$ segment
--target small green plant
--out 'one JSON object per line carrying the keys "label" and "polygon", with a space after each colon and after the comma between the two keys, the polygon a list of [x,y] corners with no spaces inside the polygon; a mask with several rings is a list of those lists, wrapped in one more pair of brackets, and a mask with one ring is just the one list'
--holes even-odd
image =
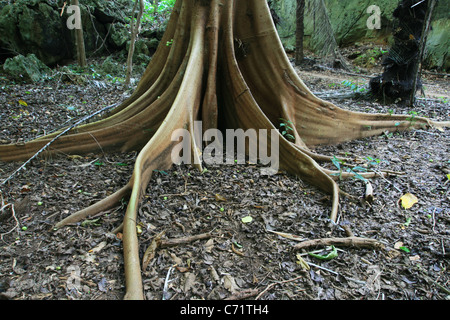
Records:
{"label": "small green plant", "polygon": [[281,124],[280,122],[280,127],[281,133],[286,139],[291,141],[295,141],[295,137],[291,134],[292,132],[293,134],[294,130],[292,127],[293,125],[291,121],[286,119],[280,118]]}
{"label": "small green plant", "polygon": [[342,85],[345,87],[349,88],[354,92],[356,92],[361,93],[366,91],[368,89],[363,86],[358,85],[360,84],[347,80],[345,80],[341,82],[341,86]]}
{"label": "small green plant", "polygon": [[439,100],[440,102],[445,104],[449,102],[450,101],[447,97],[441,96],[443,97],[439,97]]}
{"label": "small green plant", "polygon": [[374,169],[380,165],[384,160],[376,158],[370,157],[366,157],[367,162],[360,166],[355,166],[351,167],[345,166],[345,162],[333,155],[332,162],[335,167],[336,167],[339,172],[331,174],[337,176],[341,179],[342,177],[342,173],[345,172],[352,174],[352,178],[360,180],[364,182],[368,180],[360,174],[368,171],[368,169],[372,168]]}
{"label": "small green plant", "polygon": [[415,110],[411,110],[407,113],[411,116],[406,119],[411,122],[412,125],[416,120],[416,117],[419,116],[418,112],[414,111]]}

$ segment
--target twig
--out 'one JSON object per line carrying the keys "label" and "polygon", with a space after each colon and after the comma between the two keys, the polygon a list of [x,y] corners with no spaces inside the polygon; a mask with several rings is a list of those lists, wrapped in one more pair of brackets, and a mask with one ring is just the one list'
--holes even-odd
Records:
{"label": "twig", "polygon": [[7,178],[0,184],[0,186],[3,185],[10,180],[20,171],[41,153],[46,149],[55,141],[60,137],[80,124],[101,113],[118,105],[118,103],[116,103],[105,107],[100,110],[97,111],[90,115],[88,115],[82,118],[61,132],[45,145],[39,150],[16,170]]}
{"label": "twig", "polygon": [[339,238],[327,238],[317,239],[305,241],[294,246],[294,250],[306,249],[311,247],[322,246],[328,246],[332,245],[337,246],[342,246],[362,248],[369,248],[374,249],[381,250],[385,248],[384,244],[374,239],[370,239],[357,237],[353,237]]}
{"label": "twig", "polygon": [[209,233],[204,233],[202,234],[201,234],[185,237],[170,239],[161,239],[160,246],[162,248],[170,247],[174,246],[181,245],[196,241],[197,240],[209,239],[212,235]]}
{"label": "twig", "polygon": [[295,281],[303,277],[304,276],[298,276],[294,278],[286,280],[273,283],[269,285],[262,291],[258,295],[255,299],[256,300],[257,300],[265,293],[273,287],[277,285],[283,284],[286,283]]}
{"label": "twig", "polygon": [[145,252],[142,261],[142,270],[145,270],[155,255],[157,250],[160,248],[166,248],[189,243],[197,240],[208,239],[211,237],[211,233],[205,233],[197,235],[191,236],[172,239],[162,239],[163,234],[164,236],[165,231],[163,231],[156,236],[155,236],[151,243]]}
{"label": "twig", "polygon": [[308,262],[308,265],[310,265],[323,270],[334,274],[338,276],[341,276],[356,283],[364,285],[366,284],[366,282],[356,279],[343,276],[344,275],[340,274],[337,272],[321,266],[319,265],[313,264],[315,263]]}
{"label": "twig", "polygon": [[256,295],[258,295],[259,291],[258,289],[247,289],[235,293],[230,296],[224,300],[240,300],[255,296]]}

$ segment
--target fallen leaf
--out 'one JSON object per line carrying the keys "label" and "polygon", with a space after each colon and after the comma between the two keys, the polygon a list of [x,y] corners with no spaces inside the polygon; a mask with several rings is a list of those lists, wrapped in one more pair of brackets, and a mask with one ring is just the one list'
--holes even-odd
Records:
{"label": "fallen leaf", "polygon": [[252,222],[253,218],[250,216],[245,216],[247,217],[244,217],[240,220],[244,223],[248,223]]}
{"label": "fallen leaf", "polygon": [[144,271],[147,267],[148,265],[154,257],[156,253],[156,251],[159,247],[161,242],[161,238],[165,232],[166,231],[162,231],[162,232],[155,236],[150,245],[146,250],[143,257],[142,261],[142,270]]}
{"label": "fallen leaf", "polygon": [[190,267],[183,267],[177,266],[175,267],[179,272],[184,273],[190,270]]}
{"label": "fallen leaf", "polygon": [[195,283],[195,281],[196,277],[194,273],[188,272],[189,273],[185,273],[185,281],[184,286],[183,288],[184,292],[188,292],[190,289],[194,287]]}
{"label": "fallen leaf", "polygon": [[24,106],[28,106],[28,105],[24,100],[20,99],[19,98],[18,103]]}
{"label": "fallen leaf", "polygon": [[297,254],[296,256],[298,260],[295,262],[301,266],[303,270],[309,270],[310,268],[310,267],[306,261],[304,260],[300,254]]}
{"label": "fallen leaf", "polygon": [[398,249],[403,246],[403,242],[397,242],[394,244],[394,248],[397,249]]}
{"label": "fallen leaf", "polygon": [[96,253],[102,250],[107,244],[107,242],[105,241],[103,241],[94,248],[88,251],[90,253]]}
{"label": "fallen leaf", "polygon": [[415,256],[410,256],[409,259],[411,261],[419,261],[420,260],[420,256],[418,255],[413,255]]}
{"label": "fallen leaf", "polygon": [[331,246],[331,250],[332,249],[328,254],[323,255],[315,254],[310,252],[308,253],[309,255],[319,259],[322,260],[330,260],[338,256],[337,249],[333,246]]}
{"label": "fallen leaf", "polygon": [[215,194],[215,200],[218,201],[226,201],[226,198],[225,198],[219,194]]}
{"label": "fallen leaf", "polygon": [[296,235],[282,232],[279,232],[267,229],[267,231],[274,233],[280,236],[291,240],[298,241],[302,241],[306,240],[306,239]]}
{"label": "fallen leaf", "polygon": [[232,293],[234,293],[239,289],[234,279],[231,275],[227,274],[226,273],[223,280],[224,282],[224,287],[230,291]]}
{"label": "fallen leaf", "polygon": [[401,197],[400,200],[401,204],[403,208],[407,209],[411,208],[414,204],[418,203],[418,198],[414,195],[410,193],[407,193]]}
{"label": "fallen leaf", "polygon": [[205,246],[205,251],[209,253],[211,252],[214,247],[214,239],[212,238],[210,239],[205,243],[204,248]]}

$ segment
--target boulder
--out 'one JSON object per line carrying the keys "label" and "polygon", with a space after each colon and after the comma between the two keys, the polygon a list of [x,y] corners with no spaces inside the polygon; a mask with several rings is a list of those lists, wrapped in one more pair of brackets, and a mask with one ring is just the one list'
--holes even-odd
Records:
{"label": "boulder", "polygon": [[[0,52],[0,58],[4,59],[13,55],[33,53],[48,66],[53,66],[66,60],[75,58],[75,33],[67,27],[67,20],[69,16],[66,9],[62,15],[62,1],[46,0],[17,0],[13,2],[0,0]],[[87,56],[125,49],[129,34],[126,18],[130,13],[132,6],[128,0],[105,1],[95,0],[80,1],[81,14],[85,47]]]}
{"label": "boulder", "polygon": [[33,54],[28,54],[28,56],[18,55],[13,58],[7,58],[3,66],[4,71],[12,78],[16,80],[28,82],[37,82],[45,78],[45,76],[51,73],[51,69],[42,62]]}

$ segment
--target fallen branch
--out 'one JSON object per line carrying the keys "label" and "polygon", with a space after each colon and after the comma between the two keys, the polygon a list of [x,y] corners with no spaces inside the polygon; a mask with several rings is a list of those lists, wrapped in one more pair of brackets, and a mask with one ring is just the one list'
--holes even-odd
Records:
{"label": "fallen branch", "polygon": [[378,250],[383,250],[386,246],[377,240],[373,239],[362,238],[353,236],[352,237],[340,238],[327,238],[317,239],[305,241],[294,246],[294,250],[307,249],[312,247],[323,246],[331,246],[329,245],[340,246],[352,247],[363,248],[368,248]]}
{"label": "fallen branch", "polygon": [[164,248],[187,244],[193,242],[197,240],[202,240],[211,238],[212,235],[209,233],[205,233],[201,234],[179,238],[169,239],[161,239],[160,244],[160,248]]}

